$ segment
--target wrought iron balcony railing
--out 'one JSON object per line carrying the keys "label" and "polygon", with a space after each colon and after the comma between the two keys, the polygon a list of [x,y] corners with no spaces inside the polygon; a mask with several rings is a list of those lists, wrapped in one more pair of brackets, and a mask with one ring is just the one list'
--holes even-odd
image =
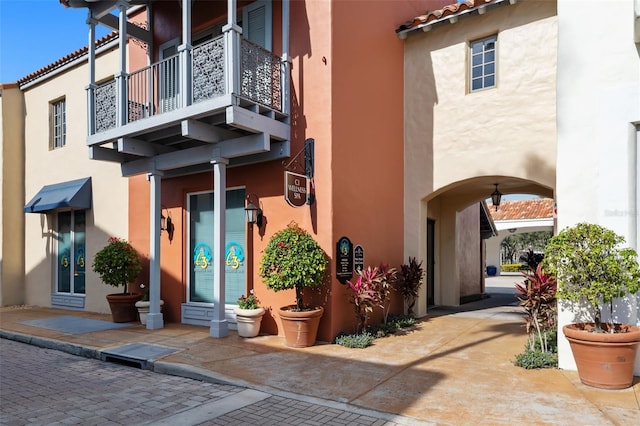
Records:
{"label": "wrought iron balcony railing", "polygon": [[[231,38],[223,35],[195,47],[185,54],[178,54],[144,68],[124,75],[125,83],[121,85],[118,78],[91,89],[90,99],[94,101],[94,134],[106,131],[119,125],[117,117],[123,117],[121,125],[168,112],[237,91],[236,95],[279,112],[283,112],[282,86],[283,68],[280,58],[263,48],[244,39],[240,39],[239,66],[235,68],[238,75],[233,75],[233,67],[229,67],[227,61],[227,51]],[[228,84],[229,77],[235,80],[238,84]],[[125,96],[119,97],[118,90],[124,90]],[[120,114],[119,107],[126,108],[125,114]],[[118,99],[126,99],[120,107]],[[187,62],[188,68],[183,66],[183,61]],[[183,93],[187,87],[189,93]]]}

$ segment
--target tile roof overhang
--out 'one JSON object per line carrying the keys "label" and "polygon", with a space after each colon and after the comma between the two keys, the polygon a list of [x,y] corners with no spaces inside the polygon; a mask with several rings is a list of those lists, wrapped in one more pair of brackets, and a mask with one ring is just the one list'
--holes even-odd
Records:
{"label": "tile roof overhang", "polygon": [[437,10],[427,12],[426,14],[414,17],[413,20],[407,22],[402,25],[395,31],[399,38],[404,39],[410,34],[421,30],[425,33],[436,27],[447,23],[452,24],[456,23],[459,19],[474,15],[482,14],[494,7],[505,5],[511,5],[516,4],[519,0],[466,0],[449,5]]}
{"label": "tile roof overhang", "polygon": [[[50,64],[35,71],[21,78],[17,82],[18,86],[22,89],[38,80],[46,75],[53,73],[75,63],[88,55],[88,47],[84,46]],[[102,49],[109,48],[112,43],[118,39],[118,32],[113,32],[95,41],[97,55]]]}

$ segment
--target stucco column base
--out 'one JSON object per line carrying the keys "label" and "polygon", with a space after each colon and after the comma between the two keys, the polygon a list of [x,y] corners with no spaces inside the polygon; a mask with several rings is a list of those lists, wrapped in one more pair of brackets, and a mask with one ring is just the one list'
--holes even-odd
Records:
{"label": "stucco column base", "polygon": [[210,327],[210,336],[217,338],[228,337],[228,324],[226,320],[212,320]]}
{"label": "stucco column base", "polygon": [[146,324],[146,328],[149,329],[159,329],[164,328],[163,314],[161,313],[148,313],[147,315]]}

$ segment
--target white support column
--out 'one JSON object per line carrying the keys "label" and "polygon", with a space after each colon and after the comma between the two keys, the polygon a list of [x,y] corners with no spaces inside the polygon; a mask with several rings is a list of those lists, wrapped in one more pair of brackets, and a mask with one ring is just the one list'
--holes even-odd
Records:
{"label": "white support column", "polygon": [[289,42],[290,20],[289,14],[290,0],[283,0],[282,5],[282,48],[281,71],[282,72],[281,81],[282,111],[285,114],[290,114],[290,80],[291,58],[289,54]]}
{"label": "white support column", "polygon": [[95,92],[96,88],[95,73],[95,38],[96,32],[95,30],[97,21],[92,16],[91,8],[88,12],[87,24],[89,25],[88,56],[89,80],[89,84],[86,88],[87,92],[87,125],[88,135],[92,135],[95,134],[96,126]]}
{"label": "white support column", "polygon": [[228,336],[228,324],[225,318],[225,234],[226,228],[225,224],[226,202],[226,166],[229,160],[222,158],[217,158],[211,161],[214,168],[214,248],[213,252],[214,276],[214,292],[213,296],[214,308],[213,316],[210,327],[210,336],[219,338]]}
{"label": "white support column", "polygon": [[146,175],[150,183],[150,253],[149,296],[150,305],[146,323],[146,329],[159,329],[164,327],[163,315],[160,311],[160,305],[161,293],[160,289],[161,283],[160,246],[161,231],[160,227],[161,205],[161,172],[155,171]]}
{"label": "white support column", "polygon": [[233,94],[239,94],[240,90],[240,59],[241,55],[240,48],[240,36],[243,30],[237,24],[236,0],[228,0],[228,24],[223,27],[225,42],[225,63],[226,89],[226,93]]}
{"label": "white support column", "polygon": [[191,59],[192,43],[191,36],[192,0],[182,0],[182,43],[178,48],[180,64],[180,85],[182,101],[181,103],[181,107],[185,107],[192,104],[192,72]]}
{"label": "white support column", "polygon": [[126,61],[127,53],[126,49],[127,45],[127,39],[126,26],[127,22],[126,7],[125,3],[119,6],[119,42],[120,68],[116,76],[117,100],[117,109],[116,126],[122,126],[127,124],[127,101],[128,97],[127,92],[127,59]]}

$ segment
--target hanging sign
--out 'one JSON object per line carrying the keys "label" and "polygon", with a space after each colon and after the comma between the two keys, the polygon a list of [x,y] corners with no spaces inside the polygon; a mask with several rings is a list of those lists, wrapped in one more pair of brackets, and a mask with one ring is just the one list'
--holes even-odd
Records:
{"label": "hanging sign", "polygon": [[308,186],[307,176],[287,171],[285,171],[285,198],[288,204],[294,207],[301,207],[305,205],[307,201]]}
{"label": "hanging sign", "polygon": [[354,249],[354,270],[357,271],[362,271],[364,268],[364,250],[362,246],[360,245],[356,245]]}
{"label": "hanging sign", "polygon": [[336,277],[343,285],[348,280],[352,278],[353,270],[353,246],[350,240],[346,236],[341,238],[336,244]]}

